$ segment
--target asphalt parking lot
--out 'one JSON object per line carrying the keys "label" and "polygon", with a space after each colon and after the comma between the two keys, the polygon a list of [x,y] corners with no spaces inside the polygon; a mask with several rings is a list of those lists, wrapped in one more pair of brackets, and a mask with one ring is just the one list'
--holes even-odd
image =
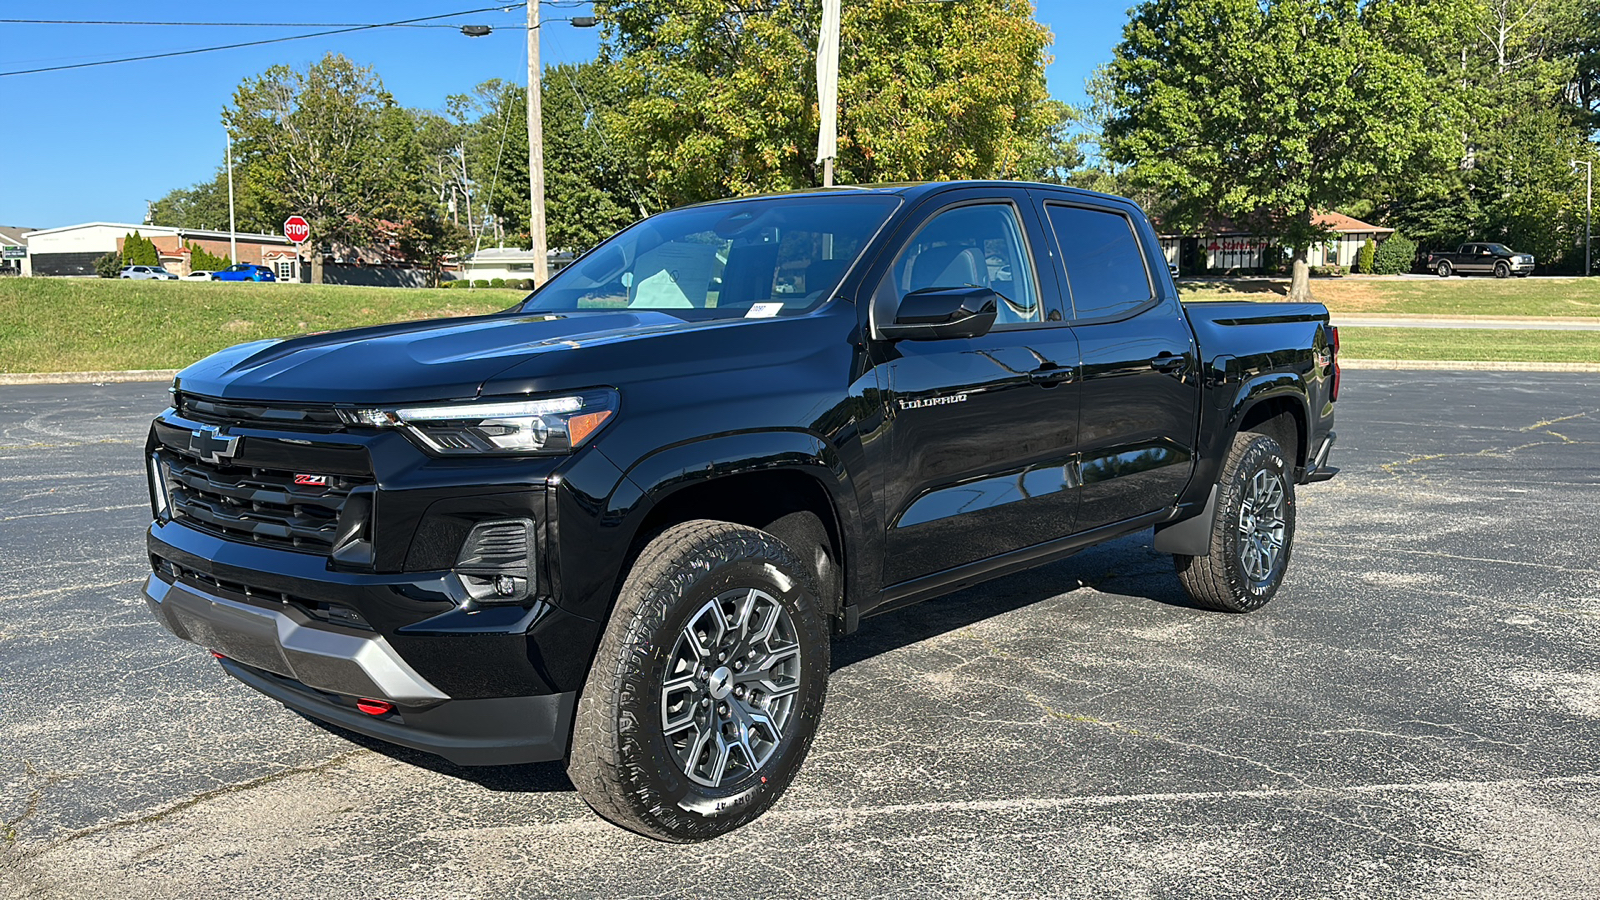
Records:
{"label": "asphalt parking lot", "polygon": [[1266,610],[1244,617],[1193,610],[1145,536],[866,622],[858,635],[838,642],[826,716],[805,770],[773,813],[726,838],[695,846],[660,845],[614,828],[587,811],[556,765],[466,771],[418,754],[355,743],[298,717],[227,677],[203,651],[168,636],[139,598],[148,503],[139,461],[145,424],[166,397],[161,385],[0,387],[0,896],[9,897],[1143,897],[1599,897],[1600,886],[1600,383],[1592,374],[1348,372],[1339,414],[1338,479],[1301,490],[1300,529],[1287,586]]}

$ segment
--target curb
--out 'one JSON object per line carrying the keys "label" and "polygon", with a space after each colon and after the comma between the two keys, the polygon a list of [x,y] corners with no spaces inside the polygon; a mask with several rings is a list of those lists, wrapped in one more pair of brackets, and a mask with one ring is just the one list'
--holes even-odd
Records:
{"label": "curb", "polygon": [[81,384],[94,384],[144,382],[171,382],[180,370],[174,369],[158,370],[131,370],[87,372],[41,373],[0,373],[0,385]]}
{"label": "curb", "polygon": [[1391,370],[1540,372],[1600,373],[1600,363],[1546,362],[1403,360],[1376,360],[1348,359],[1341,357],[1338,364],[1344,369]]}

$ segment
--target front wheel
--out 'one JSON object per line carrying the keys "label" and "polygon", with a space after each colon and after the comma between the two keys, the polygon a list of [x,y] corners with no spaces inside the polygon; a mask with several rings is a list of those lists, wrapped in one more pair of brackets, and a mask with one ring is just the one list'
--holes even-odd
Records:
{"label": "front wheel", "polygon": [[761,530],[703,519],[674,526],[647,543],[625,581],[578,704],[567,773],[581,796],[598,814],[621,826],[661,841],[703,841],[747,824],[773,805],[792,781],[809,749],[822,710],[829,671],[829,639],[812,572],[781,540]]}
{"label": "front wheel", "polygon": [[1295,505],[1291,464],[1277,440],[1263,434],[1243,431],[1235,436],[1219,482],[1218,504],[1210,538],[1210,553],[1206,556],[1175,555],[1175,565],[1180,582],[1194,602],[1213,609],[1234,612],[1253,612],[1270,602],[1281,584],[1290,558],[1295,527]]}
{"label": "front wheel", "polygon": [[1437,264],[1436,271],[1438,276],[1442,278],[1450,277],[1452,270],[1451,264],[1447,261],[1442,261]]}
{"label": "front wheel", "polygon": [[1509,266],[1506,263],[1502,262],[1496,264],[1494,270],[1495,277],[1503,279],[1509,277],[1511,273]]}

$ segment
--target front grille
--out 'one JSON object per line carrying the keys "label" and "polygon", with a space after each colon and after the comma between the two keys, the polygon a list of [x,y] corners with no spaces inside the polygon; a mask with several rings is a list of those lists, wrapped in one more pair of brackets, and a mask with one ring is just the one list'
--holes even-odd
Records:
{"label": "front grille", "polygon": [[330,553],[339,532],[339,517],[352,490],[372,483],[370,477],[325,475],[326,485],[297,485],[294,471],[247,466],[215,465],[175,453],[163,452],[160,457],[165,468],[172,515],[186,524],[231,539],[312,553]]}
{"label": "front grille", "polygon": [[280,406],[253,402],[221,400],[179,392],[174,399],[174,408],[187,419],[214,424],[235,424],[328,432],[343,431],[344,425],[332,407]]}

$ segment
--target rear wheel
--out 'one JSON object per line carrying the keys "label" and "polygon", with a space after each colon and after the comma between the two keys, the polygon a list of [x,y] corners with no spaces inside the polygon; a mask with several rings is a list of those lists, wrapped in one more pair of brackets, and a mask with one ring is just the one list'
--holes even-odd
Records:
{"label": "rear wheel", "polygon": [[1235,612],[1251,612],[1271,601],[1283,579],[1291,554],[1295,523],[1295,508],[1291,465],[1277,441],[1263,433],[1241,432],[1234,439],[1219,482],[1218,503],[1207,556],[1175,555],[1175,565],[1180,582],[1194,602],[1213,609]]}
{"label": "rear wheel", "polygon": [[829,640],[812,573],[780,539],[750,527],[702,520],[671,527],[644,546],[622,589],[579,702],[567,771],[580,795],[598,814],[623,827],[660,840],[682,842],[708,839],[749,823],[772,805],[792,781],[809,748],[822,710],[829,669]]}
{"label": "rear wheel", "polygon": [[1451,264],[1447,261],[1441,261],[1437,264],[1436,271],[1439,277],[1446,278],[1452,274],[1452,269]]}

